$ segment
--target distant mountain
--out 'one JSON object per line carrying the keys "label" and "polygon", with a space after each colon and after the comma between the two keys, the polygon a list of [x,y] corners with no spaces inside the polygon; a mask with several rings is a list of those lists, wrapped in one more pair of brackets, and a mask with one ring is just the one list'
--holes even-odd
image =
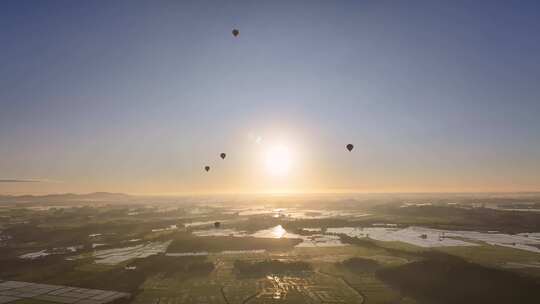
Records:
{"label": "distant mountain", "polygon": [[133,197],[126,194],[120,193],[94,192],[96,193],[82,194],[67,193],[63,194],[37,195],[23,195],[19,196],[7,195],[0,195],[0,203],[54,203],[77,202],[102,202],[125,201]]}

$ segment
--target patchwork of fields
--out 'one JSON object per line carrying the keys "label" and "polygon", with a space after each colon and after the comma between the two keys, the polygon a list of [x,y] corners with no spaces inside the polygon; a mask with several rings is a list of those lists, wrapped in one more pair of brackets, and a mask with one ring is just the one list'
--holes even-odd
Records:
{"label": "patchwork of fields", "polygon": [[[22,206],[0,208],[0,280],[0,303],[29,304],[59,303],[96,304],[115,302],[123,304],[238,303],[356,303],[369,304],[398,303],[408,304],[433,301],[429,293],[423,294],[418,290],[443,288],[438,283],[453,281],[456,286],[454,293],[465,298],[474,295],[481,303],[488,298],[491,304],[503,303],[497,300],[521,290],[537,290],[540,273],[539,236],[535,229],[540,217],[531,212],[522,213],[491,209],[479,210],[452,205],[413,204],[357,208],[348,201],[344,203],[309,203],[309,208],[298,206],[286,208],[283,202],[262,206],[231,206],[219,203],[106,205],[90,205],[44,208]],[[476,282],[490,282],[497,277],[494,295],[467,289],[472,283],[466,278],[474,278]],[[540,297],[529,291],[520,303],[536,303]],[[501,221],[513,223],[495,232],[490,229]],[[430,280],[431,267],[438,272],[441,282]],[[456,265],[456,272],[445,273],[444,264]],[[505,282],[514,284],[511,290],[500,288]],[[468,216],[480,220],[472,224]],[[463,290],[472,293],[460,295]]]}

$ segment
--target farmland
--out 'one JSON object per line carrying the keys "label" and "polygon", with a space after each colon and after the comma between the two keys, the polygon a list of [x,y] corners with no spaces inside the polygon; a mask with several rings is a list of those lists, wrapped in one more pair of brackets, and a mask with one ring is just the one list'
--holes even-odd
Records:
{"label": "farmland", "polygon": [[[521,216],[521,212],[489,209],[486,222],[481,219],[471,228],[460,222],[451,222],[455,215],[472,212],[476,218],[482,212],[464,202],[457,206],[433,199],[434,203],[408,206],[381,198],[373,201],[357,201],[333,199],[331,205],[324,199],[296,200],[280,199],[238,203],[165,201],[148,203],[142,200],[124,202],[67,204],[38,208],[32,203],[2,204],[0,211],[0,279],[5,280],[120,292],[131,295],[115,301],[134,303],[419,303],[434,301],[433,295],[423,291],[444,289],[447,284],[454,286],[447,291],[462,300],[468,297],[495,304],[500,299],[509,299],[539,286],[540,276],[539,237],[531,218],[539,215],[529,211],[523,215],[527,220],[517,227],[512,219],[508,227],[500,226],[498,231],[487,230],[493,218],[512,218]],[[475,284],[462,279],[468,277],[493,282],[473,289],[464,288]],[[540,295],[529,291],[520,303],[536,303]],[[36,297],[11,301],[20,304],[39,301]],[[486,295],[486,289],[499,289],[501,294]],[[441,281],[425,281],[435,274]],[[503,285],[513,286],[505,291]]]}

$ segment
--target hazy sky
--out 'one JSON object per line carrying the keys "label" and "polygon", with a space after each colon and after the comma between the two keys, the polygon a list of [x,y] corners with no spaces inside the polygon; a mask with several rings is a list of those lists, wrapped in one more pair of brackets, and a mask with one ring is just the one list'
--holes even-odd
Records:
{"label": "hazy sky", "polygon": [[[200,1],[13,1],[0,2],[0,193],[34,193],[112,191],[138,193],[302,191],[515,191],[540,190],[540,1],[359,1]],[[266,154],[276,146],[288,149],[289,173],[275,176],[266,167]],[[230,34],[233,27],[241,29],[237,39]],[[344,150],[347,143],[356,144],[352,153]],[[221,151],[229,154],[225,161],[218,158]],[[213,167],[208,174],[202,168],[207,164]]]}

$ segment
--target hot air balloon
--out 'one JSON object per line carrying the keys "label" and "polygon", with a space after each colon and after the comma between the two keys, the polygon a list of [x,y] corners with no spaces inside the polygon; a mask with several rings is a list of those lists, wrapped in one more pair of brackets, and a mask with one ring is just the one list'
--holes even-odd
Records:
{"label": "hot air balloon", "polygon": [[221,224],[219,221],[217,221],[214,223],[214,227],[216,228],[220,228]]}
{"label": "hot air balloon", "polygon": [[224,159],[226,158],[226,153],[221,153],[220,156],[223,160]]}
{"label": "hot air balloon", "polygon": [[205,171],[209,172],[208,171],[210,170],[210,166],[206,166],[204,167]]}
{"label": "hot air balloon", "polygon": [[351,144],[347,144],[346,147],[349,152],[353,150],[354,146]]}
{"label": "hot air balloon", "polygon": [[234,37],[238,37],[239,33],[239,30],[235,28],[235,29],[232,30],[232,34]]}

